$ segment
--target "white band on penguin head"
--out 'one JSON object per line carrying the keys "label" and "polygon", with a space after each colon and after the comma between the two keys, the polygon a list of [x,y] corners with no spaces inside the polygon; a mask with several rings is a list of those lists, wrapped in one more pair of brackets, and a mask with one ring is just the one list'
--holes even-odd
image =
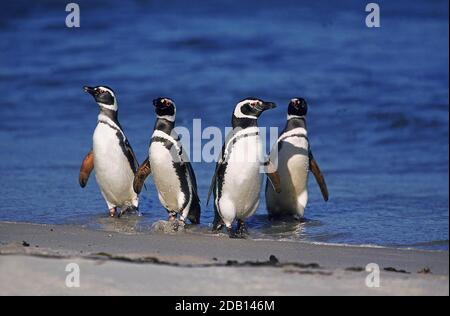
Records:
{"label": "white band on penguin head", "polygon": [[237,118],[242,118],[255,119],[256,121],[257,117],[255,116],[243,114],[241,109],[244,105],[250,102],[249,100],[245,100],[238,103],[235,108],[234,115]]}

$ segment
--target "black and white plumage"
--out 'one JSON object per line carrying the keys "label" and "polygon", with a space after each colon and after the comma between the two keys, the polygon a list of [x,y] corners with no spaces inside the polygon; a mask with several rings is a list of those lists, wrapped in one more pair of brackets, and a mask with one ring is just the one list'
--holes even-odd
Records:
{"label": "black and white plumage", "polygon": [[[274,103],[264,101],[258,98],[250,97],[241,101],[236,105],[232,118],[232,131],[227,137],[218,161],[208,197],[208,202],[212,191],[214,194],[215,218],[213,226],[213,230],[218,230],[225,225],[231,237],[236,236],[232,228],[233,222],[238,221],[238,234],[245,232],[245,220],[255,213],[259,204],[261,186],[263,181],[265,160],[257,123],[258,117],[265,111],[276,107]],[[268,174],[276,185],[278,174],[274,171]]]}
{"label": "black and white plumage", "polygon": [[97,182],[108,207],[111,216],[115,215],[117,208],[121,209],[119,216],[126,211],[137,211],[139,204],[139,198],[133,189],[133,183],[134,175],[139,165],[132,148],[129,143],[118,120],[118,107],[116,98],[112,89],[105,86],[99,86],[97,87],[85,87],[84,90],[93,96],[100,109],[97,125],[93,137],[93,149],[86,157],[82,165],[80,172],[80,185],[85,188],[90,173],[94,169]]}
{"label": "black and white plumage", "polygon": [[309,171],[312,171],[321,189],[325,201],[328,201],[328,190],[323,176],[311,152],[307,131],[306,122],[306,116],[308,108],[306,101],[302,98],[294,98],[289,102],[287,121],[285,128],[280,135],[276,145],[274,146],[271,157],[276,157],[274,150],[277,151],[277,164],[281,182],[281,193],[277,193],[273,190],[272,186],[267,183],[266,188],[266,200],[269,217],[274,218],[287,217],[302,218],[308,202],[308,177]]}
{"label": "black and white plumage", "polygon": [[174,222],[179,214],[179,219],[182,224],[188,219],[194,224],[199,224],[201,211],[200,202],[197,192],[197,181],[191,164],[186,154],[183,149],[179,138],[174,130],[176,117],[176,107],[174,101],[168,98],[158,98],[153,101],[157,118],[154,129],[149,148],[149,156],[139,169],[136,175],[134,183],[135,191],[139,193],[147,177],[151,174],[158,192],[159,200],[169,214],[169,220]]}

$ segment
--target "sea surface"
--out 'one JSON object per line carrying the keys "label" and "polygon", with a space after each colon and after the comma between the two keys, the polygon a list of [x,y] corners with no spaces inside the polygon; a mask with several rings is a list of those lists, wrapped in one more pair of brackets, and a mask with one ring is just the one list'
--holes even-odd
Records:
{"label": "sea surface", "polygon": [[[91,147],[98,109],[91,97],[82,92],[83,85],[108,85],[115,89],[119,102],[121,123],[140,161],[145,158],[155,118],[151,99],[167,95],[177,102],[177,124],[191,129],[193,118],[202,119],[202,125],[223,128],[229,125],[234,103],[247,96],[253,95],[278,103],[278,108],[262,115],[260,126],[283,128],[288,100],[295,96],[305,97],[309,104],[308,123],[311,145],[328,183],[331,201],[324,203],[314,179],[310,178],[310,199],[304,223],[271,222],[267,220],[263,193],[259,212],[249,221],[250,237],[257,239],[278,239],[311,242],[448,250],[449,220],[449,56],[448,1],[377,1],[381,9],[381,28],[366,28],[365,1],[181,1],[77,1],[81,10],[80,28],[66,28],[65,1],[17,1],[0,3],[0,221],[85,225],[96,229],[119,230],[130,233],[154,232],[153,224],[167,216],[160,204],[151,179],[141,199],[141,215],[120,220],[107,218],[107,209],[93,176],[85,190],[78,186],[78,172],[82,159]],[[213,215],[212,207],[205,202],[215,163],[194,163],[203,208],[202,227],[189,229],[194,233],[208,233]]]}

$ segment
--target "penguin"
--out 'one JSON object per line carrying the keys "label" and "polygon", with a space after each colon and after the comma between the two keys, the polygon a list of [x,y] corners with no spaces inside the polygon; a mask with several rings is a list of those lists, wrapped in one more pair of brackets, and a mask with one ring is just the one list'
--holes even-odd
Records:
{"label": "penguin", "polygon": [[309,142],[305,118],[307,114],[308,108],[307,102],[302,98],[292,98],[288,107],[287,123],[272,151],[271,158],[277,155],[277,169],[279,173],[281,182],[281,193],[277,193],[273,190],[272,186],[267,183],[265,192],[268,214],[271,219],[286,217],[295,218],[301,220],[304,216],[305,209],[308,201],[308,175],[310,170],[315,177],[325,201],[328,201],[329,197],[328,189],[323,175],[312,153]]}
{"label": "penguin", "polygon": [[[215,217],[213,225],[213,231],[219,231],[225,225],[230,237],[235,238],[245,237],[247,229],[244,221],[255,213],[259,205],[260,199],[260,193],[264,175],[266,173],[275,190],[278,191],[280,181],[278,175],[271,162],[266,160],[263,153],[257,120],[264,111],[275,108],[275,103],[266,101],[253,97],[248,97],[237,103],[232,116],[232,130],[227,137],[218,160],[208,195],[208,203],[212,192],[214,192],[214,201]],[[237,229],[233,231],[233,224],[237,220]]]}
{"label": "penguin", "polygon": [[[90,174],[94,169],[96,179],[109,210],[109,214],[112,218],[117,214],[119,217],[126,212],[137,212],[139,205],[139,198],[133,189],[133,183],[134,177],[139,165],[133,150],[125,135],[121,126],[118,120],[118,106],[116,97],[113,90],[106,86],[89,87],[85,86],[84,91],[93,96],[100,109],[96,128],[93,135],[93,148],[87,155],[84,160],[80,169],[79,182],[82,188],[86,187]],[[117,212],[119,207],[121,212]]]}
{"label": "penguin", "polygon": [[154,100],[153,101],[157,118],[154,128],[153,134],[150,141],[149,152],[149,156],[139,168],[135,176],[134,183],[134,190],[138,195],[141,191],[142,187],[147,177],[151,174],[158,192],[158,196],[161,203],[169,215],[169,221],[173,224],[175,229],[181,226],[184,226],[187,219],[193,224],[200,224],[201,209],[200,202],[197,191],[197,183],[194,171],[182,147],[179,136],[174,130],[176,118],[176,107],[175,103],[172,99],[165,97],[161,97]]}

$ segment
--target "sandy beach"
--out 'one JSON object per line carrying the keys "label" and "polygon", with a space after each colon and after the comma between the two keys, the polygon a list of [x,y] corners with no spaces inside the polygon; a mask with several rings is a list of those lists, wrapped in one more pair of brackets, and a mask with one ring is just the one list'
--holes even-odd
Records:
{"label": "sandy beach", "polygon": [[[128,234],[90,230],[78,226],[46,225],[0,222],[0,295],[202,295],[402,295],[449,295],[449,252],[426,251],[380,248],[323,245],[295,242],[233,240],[220,236],[201,236],[189,233],[180,233],[175,235],[153,234]],[[67,288],[65,281],[67,276],[66,265],[76,263],[80,268],[80,288]],[[369,274],[364,268],[371,262],[380,266],[380,288],[366,287],[366,279]]]}

